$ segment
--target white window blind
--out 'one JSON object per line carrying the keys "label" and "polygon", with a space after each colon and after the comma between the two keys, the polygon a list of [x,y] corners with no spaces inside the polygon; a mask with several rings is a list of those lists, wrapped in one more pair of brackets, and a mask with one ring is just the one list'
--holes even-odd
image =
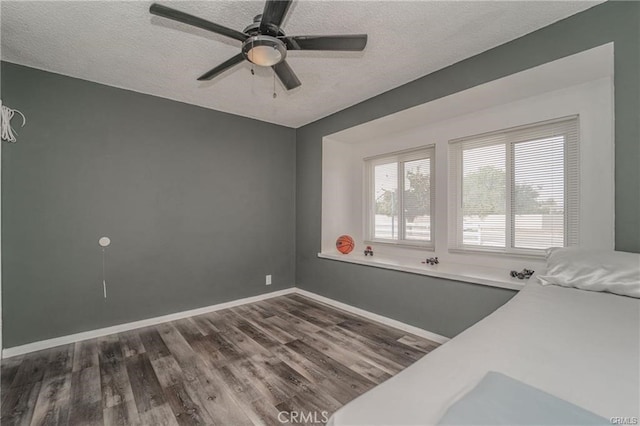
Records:
{"label": "white window blind", "polygon": [[571,117],[450,141],[450,211],[452,215],[449,239],[451,249],[530,254],[539,254],[548,247],[576,245],[578,241],[579,199],[578,180],[578,117]]}
{"label": "white window blind", "polygon": [[374,165],[374,199],[373,208],[375,212],[374,219],[373,235],[374,239],[386,239],[397,240],[399,236],[398,227],[399,227],[398,214],[400,200],[398,193],[398,162],[392,162],[390,163]]}
{"label": "white window blind", "polygon": [[427,246],[433,246],[433,203],[435,192],[433,173],[434,151],[433,147],[423,147],[415,150],[405,151],[364,159],[367,179],[366,192],[366,240],[385,243]]}

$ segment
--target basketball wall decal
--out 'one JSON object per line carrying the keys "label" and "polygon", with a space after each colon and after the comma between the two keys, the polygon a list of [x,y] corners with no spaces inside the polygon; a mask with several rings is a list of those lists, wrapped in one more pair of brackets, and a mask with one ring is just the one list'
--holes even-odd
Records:
{"label": "basketball wall decal", "polygon": [[353,238],[348,235],[342,235],[337,239],[336,244],[336,246],[337,250],[343,254],[347,254],[349,253],[354,249],[355,245]]}

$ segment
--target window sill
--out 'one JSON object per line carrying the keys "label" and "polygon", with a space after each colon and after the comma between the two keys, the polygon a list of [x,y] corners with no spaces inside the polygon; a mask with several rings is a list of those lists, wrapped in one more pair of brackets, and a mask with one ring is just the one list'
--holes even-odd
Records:
{"label": "window sill", "polygon": [[334,253],[317,253],[319,258],[345,262],[368,266],[405,272],[464,282],[514,290],[521,290],[528,280],[520,280],[509,276],[509,270],[502,268],[454,263],[442,263],[435,265],[423,264],[416,260],[397,257],[388,257],[375,255],[373,258],[359,253],[351,253],[346,255]]}
{"label": "window sill", "polygon": [[428,245],[423,245],[419,243],[396,242],[392,242],[385,240],[379,240],[371,239],[369,240],[365,240],[364,243],[366,245],[381,245],[389,247],[394,247],[406,249],[419,250],[429,252],[434,252],[435,248],[431,245],[427,246]]}

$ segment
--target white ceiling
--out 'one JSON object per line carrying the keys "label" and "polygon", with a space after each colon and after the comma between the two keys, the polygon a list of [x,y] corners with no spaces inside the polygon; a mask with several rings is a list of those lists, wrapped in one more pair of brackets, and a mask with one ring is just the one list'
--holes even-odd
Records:
{"label": "white ceiling", "polygon": [[[598,1],[519,2],[507,1],[410,1],[298,1],[293,4],[282,27],[288,35],[368,33],[369,41],[365,52],[290,52],[287,58],[303,85],[287,93],[276,81],[277,99],[272,97],[274,80],[271,70],[258,68],[253,77],[246,62],[208,82],[195,81],[198,76],[239,52],[241,42],[148,14],[151,1],[11,1],[1,0],[2,60],[92,81],[258,119],[295,128],[316,120],[454,63],[509,41],[602,2]],[[163,4],[241,31],[262,11],[264,3],[249,1],[212,1],[202,2],[157,0]]]}

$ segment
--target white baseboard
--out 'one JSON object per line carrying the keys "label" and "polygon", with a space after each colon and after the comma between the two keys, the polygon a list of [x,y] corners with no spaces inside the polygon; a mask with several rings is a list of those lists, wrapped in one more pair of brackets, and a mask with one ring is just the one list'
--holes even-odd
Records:
{"label": "white baseboard", "polygon": [[363,317],[407,332],[441,344],[447,342],[448,338],[408,324],[349,305],[296,287],[272,292],[186,311],[166,315],[79,333],[35,342],[9,348],[2,349],[2,358],[8,358],[72,343],[159,324],[180,319],[186,318],[263,300],[292,293],[296,293],[326,304]]}
{"label": "white baseboard", "polygon": [[432,332],[377,314],[316,294],[302,289],[296,288],[295,293],[343,310],[366,318],[398,329],[432,341],[441,344],[448,342],[450,339]]}
{"label": "white baseboard", "polygon": [[105,336],[108,335],[159,324],[167,322],[208,313],[241,305],[296,292],[296,287],[286,289],[272,292],[209,306],[128,323],[108,327],[30,343],[23,345],[2,349],[2,359],[7,358],[54,347]]}

